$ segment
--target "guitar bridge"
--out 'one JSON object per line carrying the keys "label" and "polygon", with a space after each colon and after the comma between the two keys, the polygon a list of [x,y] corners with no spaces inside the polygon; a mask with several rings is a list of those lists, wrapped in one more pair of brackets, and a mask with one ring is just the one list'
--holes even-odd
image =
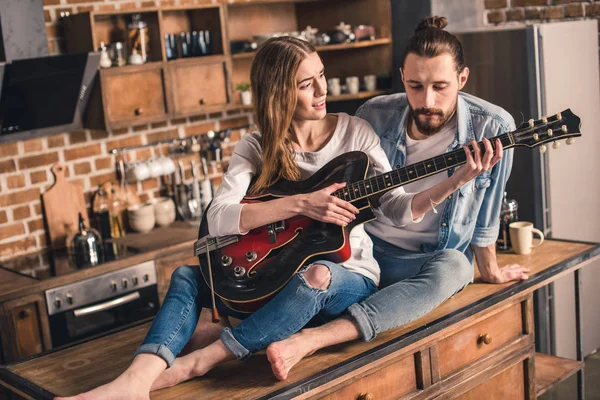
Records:
{"label": "guitar bridge", "polygon": [[267,225],[267,233],[269,237],[269,242],[272,244],[276,243],[277,233],[285,230],[285,221],[278,221]]}

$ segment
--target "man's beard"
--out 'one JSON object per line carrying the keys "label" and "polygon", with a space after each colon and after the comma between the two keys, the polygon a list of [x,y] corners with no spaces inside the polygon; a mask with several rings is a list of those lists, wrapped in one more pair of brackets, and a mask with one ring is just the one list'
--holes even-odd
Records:
{"label": "man's beard", "polygon": [[[412,119],[419,132],[427,136],[431,136],[442,130],[454,116],[456,108],[456,100],[448,113],[444,113],[441,109],[433,108],[419,108],[415,110],[409,102],[409,106]],[[430,119],[426,119],[424,122],[418,118],[419,115],[432,114],[440,117],[438,121],[434,121]]]}

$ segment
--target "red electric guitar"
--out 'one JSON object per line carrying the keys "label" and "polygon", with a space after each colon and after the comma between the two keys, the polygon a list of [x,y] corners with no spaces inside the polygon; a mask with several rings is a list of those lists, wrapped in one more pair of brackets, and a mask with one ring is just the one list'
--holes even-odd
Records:
{"label": "red electric guitar", "polygon": [[[344,228],[337,225],[317,221],[304,216],[298,216],[255,229],[243,236],[209,237],[205,211],[199,230],[199,237],[194,246],[205,281],[229,308],[243,312],[254,312],[275,295],[294,275],[302,266],[317,259],[325,259],[338,263],[346,261],[351,255],[349,235],[353,227],[375,219],[370,198],[403,185],[466,163],[465,151],[461,148],[405,167],[401,167],[380,175],[366,179],[369,161],[365,153],[358,151],[350,152],[336,157],[309,178],[301,181],[280,180],[264,194],[246,196],[242,202],[253,202],[266,201],[286,196],[316,191],[337,182],[346,182],[347,186],[331,194],[351,203],[360,210],[357,218]],[[515,131],[498,136],[504,149],[520,146],[531,148],[541,146],[541,152],[545,151],[544,144],[567,138],[567,144],[571,144],[574,137],[580,136],[580,119],[568,109],[551,117],[524,123]],[[482,142],[478,143],[483,152]]]}

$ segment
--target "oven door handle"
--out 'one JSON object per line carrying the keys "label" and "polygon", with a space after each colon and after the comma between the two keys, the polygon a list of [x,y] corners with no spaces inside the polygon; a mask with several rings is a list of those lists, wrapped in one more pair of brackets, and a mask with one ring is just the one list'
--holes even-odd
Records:
{"label": "oven door handle", "polygon": [[110,309],[120,305],[134,301],[140,298],[140,293],[136,291],[136,292],[99,304],[92,306],[79,309],[74,311],[74,317],[80,317],[86,315],[93,314],[102,311]]}

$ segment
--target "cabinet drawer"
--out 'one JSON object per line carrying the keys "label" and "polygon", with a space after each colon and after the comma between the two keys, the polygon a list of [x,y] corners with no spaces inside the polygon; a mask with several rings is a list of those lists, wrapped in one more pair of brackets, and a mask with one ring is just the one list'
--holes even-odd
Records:
{"label": "cabinet drawer", "polygon": [[203,112],[212,108],[220,108],[228,103],[228,96],[226,78],[226,69],[224,61],[218,61],[209,63],[180,63],[175,65],[169,66],[169,72],[171,81],[173,105],[174,113],[180,116]]}
{"label": "cabinet drawer", "polygon": [[515,400],[524,399],[528,398],[526,391],[526,379],[525,366],[523,362],[519,362],[505,370],[491,379],[479,385],[458,397],[461,400],[478,400],[482,399],[491,400],[502,400],[506,399]]}
{"label": "cabinet drawer", "polygon": [[514,305],[464,329],[438,342],[439,368],[441,378],[505,345],[518,339],[524,335],[522,308],[521,302]]}
{"label": "cabinet drawer", "polygon": [[400,359],[392,361],[382,368],[367,372],[365,376],[352,378],[333,387],[324,394],[317,394],[306,398],[317,399],[339,400],[354,399],[375,399],[379,400],[392,399],[397,399],[413,392],[417,391],[417,371],[415,365],[415,355],[409,354]]}
{"label": "cabinet drawer", "polygon": [[136,69],[131,72],[118,71],[119,73],[102,72],[102,85],[104,93],[105,112],[108,126],[115,127],[142,124],[167,118],[167,111],[162,70],[160,66],[153,68],[145,66],[144,69]]}

